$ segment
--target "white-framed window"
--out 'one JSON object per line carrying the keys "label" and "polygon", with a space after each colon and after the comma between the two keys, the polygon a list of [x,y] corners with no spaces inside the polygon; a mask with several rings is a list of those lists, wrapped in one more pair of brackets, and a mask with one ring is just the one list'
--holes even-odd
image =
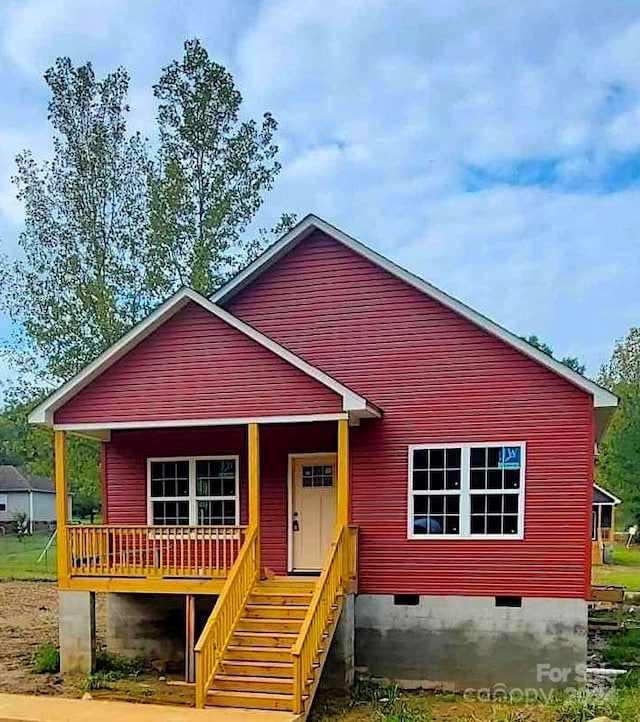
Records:
{"label": "white-framed window", "polygon": [[8,503],[8,498],[7,494],[0,494],[0,512],[5,512],[7,511]]}
{"label": "white-framed window", "polygon": [[149,458],[147,464],[148,490],[148,524],[160,526],[187,525],[210,526],[234,526],[239,524],[239,460],[237,456],[188,457]]}
{"label": "white-framed window", "polygon": [[525,442],[520,442],[486,443],[431,444],[409,446],[409,461],[408,538],[413,539],[524,539]]}

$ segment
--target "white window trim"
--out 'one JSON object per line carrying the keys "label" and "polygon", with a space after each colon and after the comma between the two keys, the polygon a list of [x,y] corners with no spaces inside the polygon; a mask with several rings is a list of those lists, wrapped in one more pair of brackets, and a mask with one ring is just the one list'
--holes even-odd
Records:
{"label": "white window trim", "polygon": [[4,505],[4,509],[0,509],[0,513],[4,513],[8,512],[8,495],[7,493],[3,493],[1,494],[0,495],[0,505]]}
{"label": "white window trim", "polygon": [[[189,526],[198,526],[197,521],[197,499],[212,499],[231,500],[233,497],[196,497],[196,462],[204,460],[212,461],[235,460],[235,517],[234,526],[239,526],[240,510],[239,455],[204,455],[200,456],[147,457],[147,524],[154,527],[152,501],[177,500],[184,501],[185,497],[151,497],[151,464],[155,462],[166,462],[189,461],[189,495],[186,499],[189,503]],[[213,525],[207,525],[201,528],[224,528]]]}
{"label": "white window trim", "polygon": [[[478,441],[476,442],[442,443],[414,444],[408,446],[408,482],[407,487],[408,499],[407,538],[411,540],[424,541],[454,540],[477,541],[481,542],[495,540],[503,541],[524,540],[526,461],[526,441]],[[518,534],[470,534],[470,474],[469,461],[471,448],[498,447],[502,446],[517,446],[521,448],[520,486],[518,493]],[[414,523],[413,463],[414,451],[418,450],[439,449],[450,449],[459,447],[462,451],[461,466],[460,509],[460,534],[415,534],[413,529]],[[483,494],[498,494],[509,493],[504,490],[477,490]],[[443,490],[433,493],[452,494],[459,494],[453,490]]]}

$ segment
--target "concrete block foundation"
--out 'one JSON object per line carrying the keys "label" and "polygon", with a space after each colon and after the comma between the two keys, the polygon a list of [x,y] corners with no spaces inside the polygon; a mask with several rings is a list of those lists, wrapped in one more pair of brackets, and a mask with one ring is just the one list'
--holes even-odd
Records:
{"label": "concrete block foundation", "polygon": [[[187,653],[186,622],[186,595],[109,593],[107,597],[106,640],[107,650],[111,653],[133,658],[141,657],[149,661],[160,671],[184,671]],[[196,641],[215,603],[216,597],[210,596],[197,596],[195,600],[195,639]]]}
{"label": "concrete block foundation", "polygon": [[107,595],[106,644],[108,652],[132,658],[141,657],[149,661],[161,671],[174,670],[184,666],[185,656],[185,599],[183,595],[163,595],[111,593]]}
{"label": "concrete block foundation", "polygon": [[91,592],[61,591],[59,593],[59,631],[60,653],[60,668],[62,673],[81,673],[86,674],[92,672],[95,666],[96,639],[95,632],[95,594]]}
{"label": "concrete block foundation", "polygon": [[587,603],[580,599],[557,599],[523,598],[521,607],[497,607],[494,597],[420,596],[418,605],[395,605],[393,595],[359,595],[355,607],[355,644],[356,666],[374,677],[392,679],[406,686],[439,687],[458,691],[493,688],[546,690],[575,686],[584,681],[587,641]]}
{"label": "concrete block foundation", "polygon": [[346,596],[341,614],[329,651],[323,672],[321,683],[323,688],[347,690],[353,685],[355,664],[355,596],[351,594]]}

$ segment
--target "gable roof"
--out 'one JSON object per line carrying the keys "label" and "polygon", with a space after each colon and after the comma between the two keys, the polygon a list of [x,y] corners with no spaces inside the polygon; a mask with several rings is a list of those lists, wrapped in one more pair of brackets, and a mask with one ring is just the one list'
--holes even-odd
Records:
{"label": "gable roof", "polygon": [[602,504],[610,504],[617,505],[622,503],[620,499],[602,487],[594,483],[593,504],[597,505]]}
{"label": "gable roof", "polygon": [[0,492],[4,493],[9,492],[37,492],[54,494],[55,490],[53,481],[45,477],[28,473],[22,469],[11,465],[0,465]]}
{"label": "gable roof", "polygon": [[[571,369],[470,307],[414,274],[401,267],[315,215],[309,214],[270,247],[251,264],[220,288],[211,298],[214,303],[223,304],[263,273],[314,231],[320,231],[430,297],[542,365],[593,396],[594,407],[611,410],[618,405],[618,397],[598,384]],[[611,416],[606,411],[603,416]],[[607,425],[603,417],[602,422]]]}
{"label": "gable roof", "polygon": [[59,388],[36,407],[29,416],[29,423],[54,426],[54,413],[96,378],[115,363],[187,304],[193,302],[253,340],[304,373],[330,389],[342,398],[343,409],[353,419],[381,416],[381,411],[364,398],[319,369],[313,366],[192,289],[182,288],[150,314],[91,363]]}

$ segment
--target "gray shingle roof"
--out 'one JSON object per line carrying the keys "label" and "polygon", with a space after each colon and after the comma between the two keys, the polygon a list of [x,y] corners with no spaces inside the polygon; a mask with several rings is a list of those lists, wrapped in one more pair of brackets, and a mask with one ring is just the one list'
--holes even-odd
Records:
{"label": "gray shingle roof", "polygon": [[0,492],[21,492],[36,491],[46,493],[55,493],[54,482],[50,479],[44,477],[28,473],[23,469],[8,465],[0,465]]}

